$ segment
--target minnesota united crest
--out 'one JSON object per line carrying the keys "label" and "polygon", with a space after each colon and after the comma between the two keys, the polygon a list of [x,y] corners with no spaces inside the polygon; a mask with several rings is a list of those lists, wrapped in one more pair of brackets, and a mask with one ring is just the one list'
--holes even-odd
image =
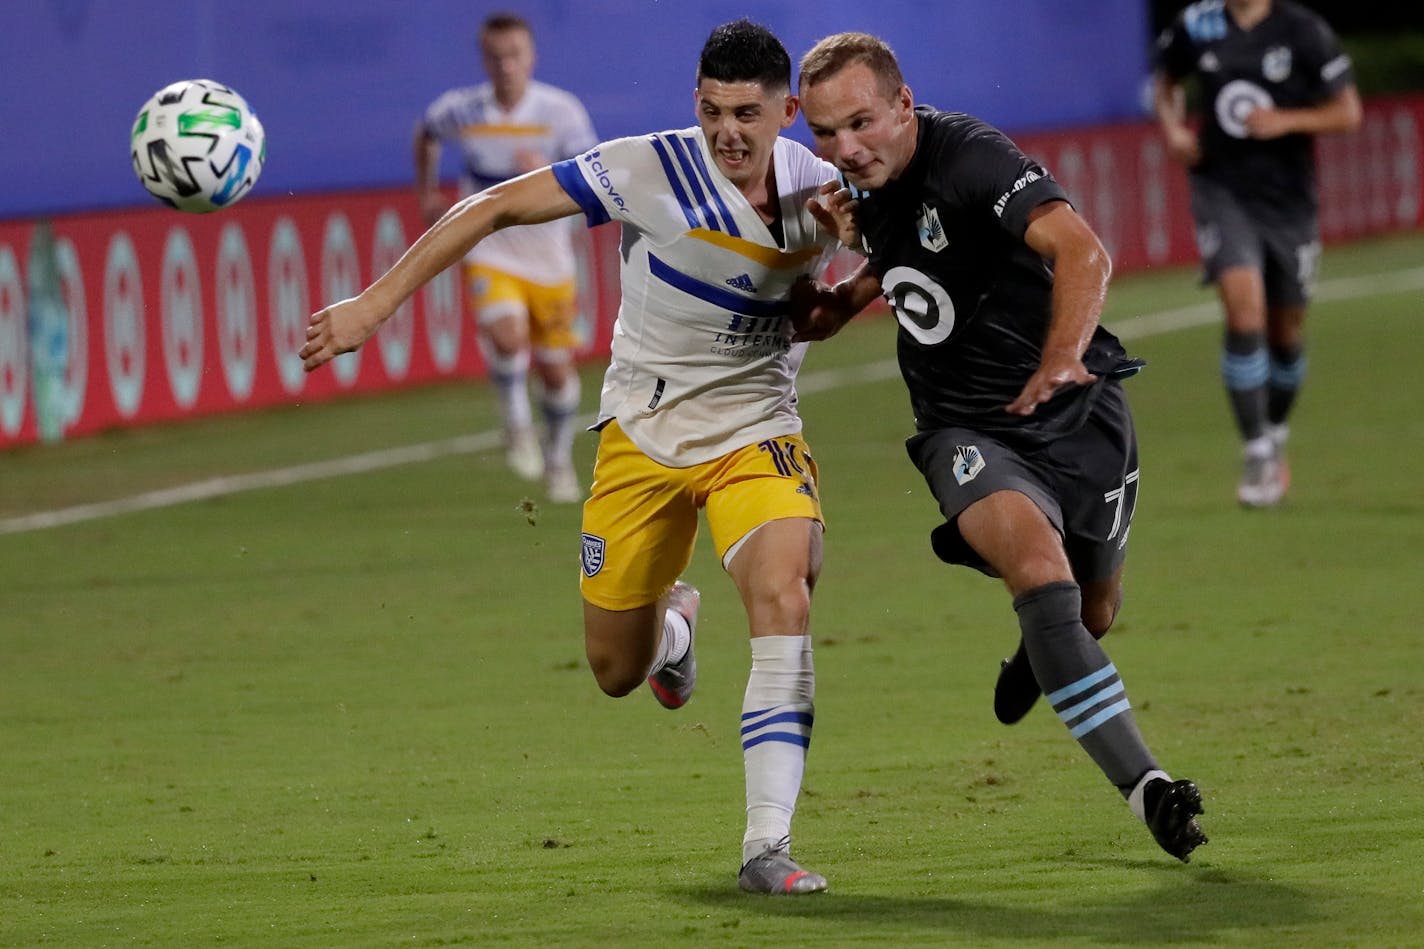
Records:
{"label": "minnesota united crest", "polygon": [[917,220],[917,227],[920,243],[927,249],[936,253],[947,248],[948,242],[936,209],[926,204],[921,207]]}
{"label": "minnesota united crest", "polygon": [[962,486],[973,480],[986,467],[986,463],[978,446],[957,446],[953,462],[953,468],[954,476],[958,484]]}
{"label": "minnesota united crest", "polygon": [[604,538],[588,533],[583,533],[581,547],[581,564],[585,576],[592,577],[600,572],[605,562],[606,543]]}

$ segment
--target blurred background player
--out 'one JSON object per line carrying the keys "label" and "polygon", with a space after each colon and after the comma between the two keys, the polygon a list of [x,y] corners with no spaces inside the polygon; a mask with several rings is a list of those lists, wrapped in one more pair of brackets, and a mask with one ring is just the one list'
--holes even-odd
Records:
{"label": "blurred background player", "polygon": [[363,293],[313,314],[300,355],[308,372],[361,345],[415,290],[465,253],[511,227],[583,214],[590,226],[617,219],[622,227],[621,301],[598,416],[599,444],[591,496],[582,508],[581,579],[586,658],[600,689],[621,698],[647,682],[661,706],[678,709],[690,699],[697,679],[693,637],[700,600],[699,591],[678,580],[694,552],[700,511],[705,511],[717,556],[738,590],[749,623],[751,662],[739,724],[746,783],[746,820],[738,882],[743,891],[803,895],[826,890],[826,878],[802,869],[791,857],[791,827],[814,722],[815,677],[809,631],[811,596],[821,569],[823,525],[816,466],[803,438],[794,382],[806,347],[792,345],[788,302],[798,279],[820,272],[836,241],[805,207],[836,170],[781,134],[797,116],[789,54],[767,28],[743,19],[712,30],[698,61],[694,127],[602,142],[585,153],[463,199]]}
{"label": "blurred background player", "polygon": [[[1158,39],[1154,107],[1170,153],[1190,170],[1191,202],[1206,281],[1215,282],[1226,315],[1221,371],[1244,448],[1238,501],[1251,508],[1278,504],[1290,484],[1285,452],[1288,420],[1306,370],[1303,323],[1320,253],[1313,135],[1357,129],[1362,112],[1349,61],[1328,25],[1316,14],[1289,0],[1202,0],[1184,9]],[[1200,135],[1187,123],[1184,81],[1193,76],[1199,81],[1203,116]]]}
{"label": "blurred background player", "polygon": [[[544,477],[550,501],[577,502],[583,494],[573,468],[572,445],[581,389],[573,357],[576,308],[575,260],[568,222],[557,221],[505,230],[480,243],[465,259],[467,290],[478,324],[481,350],[500,401],[508,466],[527,481]],[[436,221],[449,206],[438,185],[442,141],[455,144],[462,160],[461,185],[467,195],[582,152],[597,141],[589,116],[575,95],[532,78],[536,52],[528,22],[514,13],[495,13],[484,20],[478,36],[487,83],[447,91],[430,106],[416,130],[414,153],[417,187],[427,224]],[[527,384],[531,358],[538,377],[544,428],[542,440],[535,432]]]}

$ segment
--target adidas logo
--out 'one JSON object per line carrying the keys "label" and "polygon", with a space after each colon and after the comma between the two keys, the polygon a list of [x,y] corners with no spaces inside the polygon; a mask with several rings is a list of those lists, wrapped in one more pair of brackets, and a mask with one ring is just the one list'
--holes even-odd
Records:
{"label": "adidas logo", "polygon": [[757,288],[748,274],[744,273],[726,281],[727,285],[744,292],[749,293],[757,293]]}

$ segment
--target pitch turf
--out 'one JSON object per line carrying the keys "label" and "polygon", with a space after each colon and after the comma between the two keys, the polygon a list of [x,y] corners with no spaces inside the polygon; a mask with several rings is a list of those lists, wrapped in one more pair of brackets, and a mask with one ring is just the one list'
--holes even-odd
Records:
{"label": "pitch turf", "polygon": [[[1145,459],[1123,616],[1106,644],[1123,673],[1147,739],[1168,769],[1203,786],[1211,842],[1185,867],[1165,856],[1043,706],[1012,729],[995,723],[989,702],[996,666],[1017,637],[1007,596],[991,581],[935,563],[926,542],[934,507],[901,448],[909,413],[897,378],[809,390],[802,400],[832,528],[815,608],[818,720],[795,834],[797,857],[832,880],[829,895],[800,901],[749,897],[735,888],[743,787],[736,727],[748,658],[740,611],[704,540],[689,576],[703,588],[699,693],[681,713],[664,712],[646,692],[615,702],[600,696],[583,664],[576,588],[577,510],[521,510],[524,494],[491,451],[0,538],[0,945],[330,946],[503,945],[1407,945],[1424,934],[1424,642],[1419,635],[1424,549],[1421,293],[1369,279],[1313,310],[1310,380],[1291,441],[1295,488],[1281,510],[1244,513],[1232,502],[1237,454],[1217,376],[1216,324],[1132,340],[1151,367],[1130,383]],[[0,518],[492,427],[490,394],[478,385],[454,387],[109,436],[0,457]],[[1184,270],[1118,281],[1107,322],[1211,299]],[[881,318],[812,350],[805,378],[891,358],[891,325]],[[1418,268],[1424,237],[1331,249],[1325,280]]]}

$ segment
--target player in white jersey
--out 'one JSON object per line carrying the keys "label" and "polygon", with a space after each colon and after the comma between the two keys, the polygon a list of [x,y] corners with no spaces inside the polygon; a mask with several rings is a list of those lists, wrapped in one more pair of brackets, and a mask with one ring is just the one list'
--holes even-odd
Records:
{"label": "player in white jersey", "polygon": [[820,570],[823,525],[815,465],[802,438],[793,385],[801,351],[791,346],[788,297],[797,278],[814,273],[835,237],[818,229],[806,203],[838,189],[833,168],[778,134],[793,122],[799,106],[790,89],[790,57],[766,28],[741,20],[714,29],[699,58],[696,105],[699,127],[603,143],[580,155],[463,200],[422,236],[394,267],[360,295],[313,314],[301,356],[308,371],[362,344],[418,287],[498,229],[584,213],[591,225],[614,219],[622,224],[622,300],[599,412],[600,441],[591,495],[584,507],[581,563],[586,655],[598,684],[610,696],[628,695],[646,679],[660,704],[677,709],[691,697],[696,667],[692,641],[700,594],[678,578],[690,561],[703,508],[721,562],[738,589],[749,620],[752,660],[740,721],[748,808],[738,885],[752,892],[795,894],[826,890],[825,877],[803,870],[790,857],[790,828],[813,724],[814,674],[808,630],[811,593]]}
{"label": "player in white jersey", "polygon": [[[501,231],[471,250],[463,262],[467,291],[478,322],[481,349],[500,400],[508,462],[515,471],[530,481],[545,476],[551,501],[573,502],[583,497],[572,463],[573,424],[580,398],[579,381],[572,359],[576,343],[576,266],[569,227],[564,221]],[[442,141],[455,145],[462,161],[461,186],[465,196],[589,149],[597,140],[586,110],[573,94],[533,79],[534,49],[531,28],[518,14],[500,13],[485,18],[479,36],[487,83],[450,90],[433,102],[416,128],[414,152],[418,193],[428,224],[448,210],[438,179]],[[539,378],[545,432],[542,447],[535,431],[526,383],[531,360]]]}

